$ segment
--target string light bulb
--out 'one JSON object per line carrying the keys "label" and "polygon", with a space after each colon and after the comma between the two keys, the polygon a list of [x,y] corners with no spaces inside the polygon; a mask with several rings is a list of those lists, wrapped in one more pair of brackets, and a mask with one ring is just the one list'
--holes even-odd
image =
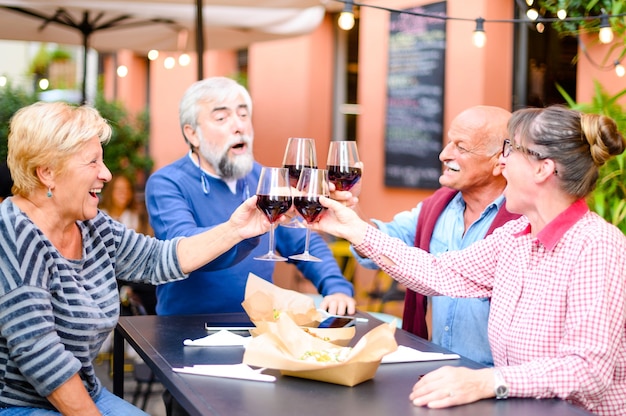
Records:
{"label": "string light bulb", "polygon": [[611,43],[613,39],[613,32],[610,25],[609,18],[604,9],[602,9],[602,13],[600,16],[600,22],[599,39],[601,43],[606,44]]}
{"label": "string light bulb", "polygon": [[486,41],[486,34],[484,28],[484,23],[485,19],[481,17],[476,19],[476,27],[473,33],[473,43],[476,47],[481,48],[485,47]]}
{"label": "string light bulb", "polygon": [[526,4],[529,6],[532,6],[534,2],[534,0],[526,0]]}
{"label": "string light bulb", "polygon": [[157,59],[159,55],[159,51],[155,49],[153,49],[149,51],[147,56],[149,60],[153,61]]}
{"label": "string light bulb", "polygon": [[165,58],[164,63],[164,67],[167,69],[171,69],[175,67],[176,61],[174,57],[168,56],[170,57]]}
{"label": "string light bulb", "polygon": [[618,77],[623,77],[626,73],[626,68],[622,65],[621,64],[619,60],[615,60],[615,72]]}
{"label": "string light bulb", "polygon": [[563,8],[557,11],[557,16],[560,20],[564,20],[567,16],[567,10]]}
{"label": "string light bulb", "polygon": [[127,66],[123,65],[119,65],[121,66],[118,66],[116,72],[118,76],[118,77],[123,78],[127,76],[129,71]]}
{"label": "string light bulb", "polygon": [[539,17],[539,13],[536,9],[532,8],[528,10],[526,14],[528,18],[532,21],[534,21]]}
{"label": "string light bulb", "polygon": [[343,11],[340,14],[338,20],[338,26],[343,30],[347,31],[353,28],[355,23],[355,19],[353,11],[353,0],[349,0],[345,2]]}
{"label": "string light bulb", "polygon": [[179,65],[184,67],[188,66],[191,61],[191,60],[190,56],[186,53],[183,53],[179,56],[178,61]]}

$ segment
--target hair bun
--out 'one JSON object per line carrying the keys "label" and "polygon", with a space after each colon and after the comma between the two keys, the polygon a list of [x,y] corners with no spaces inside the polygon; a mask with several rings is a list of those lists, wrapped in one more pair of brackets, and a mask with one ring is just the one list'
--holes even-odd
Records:
{"label": "hair bun", "polygon": [[596,166],[601,166],[607,162],[612,156],[620,154],[624,151],[626,144],[625,140],[618,130],[617,125],[613,119],[604,115],[592,114],[583,114],[581,116],[581,130],[590,147],[591,156]]}

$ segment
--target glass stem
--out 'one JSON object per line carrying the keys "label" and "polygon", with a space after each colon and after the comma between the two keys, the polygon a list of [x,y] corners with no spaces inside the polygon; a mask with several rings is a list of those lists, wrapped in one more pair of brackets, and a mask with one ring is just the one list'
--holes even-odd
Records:
{"label": "glass stem", "polygon": [[275,225],[274,223],[270,223],[269,240],[269,252],[272,254],[274,254],[275,247],[274,236]]}
{"label": "glass stem", "polygon": [[307,224],[306,228],[306,232],[305,245],[304,254],[308,255],[309,253],[309,247],[311,228]]}

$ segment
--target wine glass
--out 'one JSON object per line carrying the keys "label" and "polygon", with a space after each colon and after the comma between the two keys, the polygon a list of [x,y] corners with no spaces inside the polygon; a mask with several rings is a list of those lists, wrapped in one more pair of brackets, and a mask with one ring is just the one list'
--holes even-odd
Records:
{"label": "wine glass", "polygon": [[339,191],[349,191],[361,178],[361,161],[357,150],[355,141],[351,140],[347,141],[331,141],[328,150],[328,158],[326,162],[326,169],[328,169],[328,179],[335,185],[335,189]]}
{"label": "wine glass", "polygon": [[[288,140],[283,159],[283,167],[289,169],[289,174],[290,184],[292,188],[296,188],[302,169],[306,167],[313,168],[317,168],[315,141],[311,138],[305,138],[291,137]],[[305,227],[298,217],[294,217],[290,222],[280,225],[293,228],[303,228]]]}
{"label": "wine glass", "polygon": [[357,146],[355,141],[331,141],[327,161],[327,167],[329,179],[335,186],[336,190],[343,191],[348,191],[360,180],[362,171],[361,168],[362,165],[358,155]]}
{"label": "wine glass", "polygon": [[293,203],[296,209],[306,221],[306,235],[304,252],[300,254],[289,256],[290,259],[306,261],[313,261],[318,262],[323,260],[309,254],[309,246],[311,230],[310,224],[318,220],[319,216],[326,208],[321,205],[319,201],[320,196],[329,196],[328,171],[324,169],[308,168],[304,168],[301,173],[293,199]]}
{"label": "wine glass", "polygon": [[257,189],[257,206],[266,216],[270,222],[269,241],[269,250],[266,254],[253,258],[257,260],[274,261],[287,261],[287,258],[281,256],[275,253],[275,242],[274,237],[275,227],[275,223],[283,214],[289,210],[292,204],[291,188],[289,184],[288,170],[284,168],[270,167],[263,167],[261,172]]}

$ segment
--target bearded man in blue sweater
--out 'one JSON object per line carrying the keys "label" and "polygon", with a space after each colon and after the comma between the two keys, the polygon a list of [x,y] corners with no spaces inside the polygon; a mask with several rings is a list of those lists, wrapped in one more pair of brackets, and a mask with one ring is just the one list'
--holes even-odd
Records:
{"label": "bearded man in blue sweater", "polygon": [[[221,77],[213,77],[193,83],[182,98],[179,108],[180,127],[191,150],[187,155],[151,175],[146,184],[146,202],[151,225],[157,238],[164,239],[197,234],[224,222],[243,201],[255,193],[262,165],[254,161],[253,152],[252,102],[248,91],[232,79]],[[157,315],[197,314],[241,312],[247,278],[250,272],[271,282],[274,269],[274,262],[259,261],[252,258],[266,252],[270,238],[266,235],[243,241],[206,266],[194,272],[184,281],[162,285],[157,288]],[[312,234],[309,251],[323,262],[297,262],[296,266],[315,286],[323,298],[320,307],[332,314],[355,314],[354,286],[345,279],[325,241],[318,234]],[[282,227],[276,227],[276,248],[284,257],[304,251],[305,230]]]}

